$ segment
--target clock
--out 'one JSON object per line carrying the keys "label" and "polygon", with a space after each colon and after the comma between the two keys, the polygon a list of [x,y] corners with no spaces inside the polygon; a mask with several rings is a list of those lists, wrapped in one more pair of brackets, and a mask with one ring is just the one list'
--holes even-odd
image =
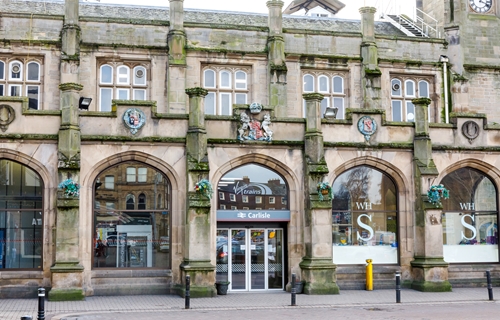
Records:
{"label": "clock", "polygon": [[475,12],[480,13],[484,13],[488,12],[492,8],[492,4],[493,0],[469,0],[469,2],[471,9]]}

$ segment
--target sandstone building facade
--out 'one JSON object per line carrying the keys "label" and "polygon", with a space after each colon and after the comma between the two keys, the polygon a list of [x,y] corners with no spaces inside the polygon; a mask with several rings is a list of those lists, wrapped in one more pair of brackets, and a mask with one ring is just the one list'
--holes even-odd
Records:
{"label": "sandstone building facade", "polygon": [[[48,287],[51,300],[76,300],[90,295],[175,293],[183,295],[185,276],[191,276],[191,297],[216,295],[214,282],[229,281],[231,291],[286,290],[293,272],[304,282],[307,294],[334,294],[346,289],[364,289],[366,259],[373,259],[375,288],[392,287],[395,272],[401,272],[404,285],[424,291],[449,291],[454,286],[483,285],[485,270],[491,270],[497,285],[499,272],[498,211],[500,176],[500,109],[500,72],[500,1],[492,0],[484,7],[468,0],[418,0],[420,8],[438,19],[436,33],[430,37],[410,37],[388,22],[374,22],[375,8],[360,8],[360,20],[283,16],[283,1],[268,1],[269,15],[185,10],[183,0],[169,0],[169,8],[80,3],[76,0],[56,1],[0,0],[0,250],[0,297],[25,297],[34,295],[38,286]],[[77,184],[78,194],[64,191],[64,183]]]}

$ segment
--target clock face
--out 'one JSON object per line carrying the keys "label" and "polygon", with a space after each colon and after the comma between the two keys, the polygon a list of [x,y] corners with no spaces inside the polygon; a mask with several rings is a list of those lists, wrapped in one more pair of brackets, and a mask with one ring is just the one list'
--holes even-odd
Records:
{"label": "clock face", "polygon": [[489,11],[492,7],[492,1],[494,0],[469,0],[469,3],[472,10],[478,13],[485,13]]}

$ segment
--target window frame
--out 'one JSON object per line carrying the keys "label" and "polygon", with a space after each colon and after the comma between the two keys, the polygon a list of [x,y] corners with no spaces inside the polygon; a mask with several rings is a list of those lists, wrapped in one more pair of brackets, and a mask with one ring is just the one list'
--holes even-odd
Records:
{"label": "window frame", "polygon": [[[323,118],[327,107],[334,106],[338,108],[336,119],[345,119],[345,115],[347,96],[346,79],[348,79],[349,73],[337,71],[330,72],[318,71],[312,71],[308,70],[303,72],[302,79],[302,93],[310,93],[317,92],[323,94],[324,98],[321,102],[321,117]],[[322,79],[327,79],[327,90],[321,90],[321,83]],[[337,79],[341,79],[341,91],[336,90],[337,88],[335,81]],[[307,117],[306,103],[303,99],[303,117]],[[340,106],[337,105],[340,100]]]}
{"label": "window frame", "polygon": [[[400,122],[416,122],[416,116],[415,107],[411,101],[416,98],[430,98],[433,89],[432,76],[428,75],[398,74],[391,74],[390,102],[391,110],[391,121]],[[401,105],[401,121],[394,118],[394,101],[400,101]],[[413,92],[409,96],[407,93],[407,86],[410,82],[413,87]],[[431,109],[433,106],[434,101],[432,101],[428,108],[428,118],[431,122]],[[427,94],[425,95],[421,95],[420,91],[424,83],[425,83]],[[394,90],[394,85],[396,84],[400,85],[399,90]],[[413,113],[409,111],[409,105],[411,104],[410,108],[413,108]],[[413,114],[413,118],[411,118],[411,114]]]}

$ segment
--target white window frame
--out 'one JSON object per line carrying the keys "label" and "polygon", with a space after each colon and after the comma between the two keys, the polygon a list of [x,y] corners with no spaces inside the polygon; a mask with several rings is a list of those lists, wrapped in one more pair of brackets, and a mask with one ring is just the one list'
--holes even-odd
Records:
{"label": "white window frame", "polygon": [[137,182],[144,183],[146,183],[148,179],[148,168],[146,167],[141,167],[137,168]]}
{"label": "white window frame", "polygon": [[[416,117],[415,107],[411,101],[416,98],[429,98],[431,93],[431,85],[430,76],[412,75],[391,75],[391,86],[390,90],[391,94],[391,104],[390,102],[391,109],[392,121],[409,122],[416,122],[415,115]],[[395,101],[400,101],[402,120],[395,119],[394,104]],[[422,96],[420,93],[421,84],[425,82],[427,94]],[[413,87],[413,91],[408,94],[407,91],[407,86],[410,82]],[[432,102],[428,109],[428,119],[431,120],[431,110]],[[400,86],[399,90],[395,93],[393,89],[396,83]],[[414,112],[410,112],[412,108]]]}
{"label": "white window frame", "polygon": [[256,196],[255,199],[255,203],[257,204],[261,204],[262,202],[262,197],[260,196]]}
{"label": "white window frame", "polygon": [[25,96],[29,98],[29,91],[30,87],[36,87],[37,89],[37,97],[36,102],[37,100],[36,106],[36,110],[38,110],[39,109],[40,101],[41,92],[39,91],[41,90],[40,85],[38,85],[34,83],[35,84],[27,84],[26,87],[26,91]]}
{"label": "white window frame", "polygon": [[244,203],[248,203],[249,201],[248,195],[242,195],[242,202]]}
{"label": "white window frame", "polygon": [[236,195],[234,194],[229,194],[230,198],[231,203],[232,202],[236,202]]}
{"label": "white window frame", "polygon": [[[302,87],[303,93],[309,93],[318,92],[324,95],[324,98],[321,103],[321,116],[323,117],[327,107],[334,106],[336,101],[341,101],[341,106],[336,106],[339,108],[336,119],[345,119],[346,99],[347,98],[345,85],[348,74],[346,73],[315,71],[308,71],[302,75],[303,84]],[[335,79],[341,79],[341,91],[338,90],[335,85]],[[303,99],[303,116],[307,117],[306,103]],[[326,80],[327,88],[321,88],[321,82]],[[307,88],[312,86],[312,90]]]}
{"label": "white window frame", "polygon": [[[9,81],[21,82],[23,81],[24,69],[24,65],[21,61],[17,60],[16,60],[9,62],[9,68],[8,70],[9,74],[9,78],[8,76]],[[20,66],[20,69],[18,73],[20,77],[21,78],[13,78],[12,75],[12,69],[14,64],[16,64],[17,62]]]}
{"label": "white window frame", "polygon": [[[123,85],[130,85],[130,69],[129,67],[124,65],[121,65],[116,68],[116,83],[118,86]],[[123,74],[119,72],[122,70],[126,70],[126,74]]]}
{"label": "white window frame", "polygon": [[[101,66],[100,65],[99,83],[102,84],[107,84],[112,85],[114,81],[114,75],[113,77],[114,72],[114,68],[111,65],[105,64]],[[103,70],[105,67],[109,67],[111,70],[111,75],[110,73],[111,78],[110,82],[104,82],[103,79]]]}
{"label": "white window frame", "polygon": [[269,204],[275,204],[275,197],[269,197]]}
{"label": "white window frame", "polygon": [[[136,86],[142,86],[146,87],[147,85],[147,69],[143,66],[137,66],[133,68],[133,85]],[[137,77],[137,73],[139,70],[143,72],[143,76],[141,78]],[[144,84],[140,83],[139,84],[136,80],[139,78],[139,79],[144,79]]]}
{"label": "white window frame", "polygon": [[[127,167],[126,170],[126,182],[136,182],[137,180],[137,169],[134,167]],[[133,174],[132,172],[133,169]]]}
{"label": "white window frame", "polygon": [[225,200],[225,196],[224,192],[219,192],[219,200]]}
{"label": "white window frame", "polygon": [[[40,81],[40,76],[41,66],[38,62],[34,61],[29,61],[26,65],[25,72],[26,72],[25,76],[26,82],[33,83],[39,83]],[[33,80],[30,80],[28,76],[30,65],[36,65],[38,68],[37,79]]]}
{"label": "white window frame", "polygon": [[113,190],[115,185],[115,177],[111,175],[106,175],[104,179],[104,189]]}

